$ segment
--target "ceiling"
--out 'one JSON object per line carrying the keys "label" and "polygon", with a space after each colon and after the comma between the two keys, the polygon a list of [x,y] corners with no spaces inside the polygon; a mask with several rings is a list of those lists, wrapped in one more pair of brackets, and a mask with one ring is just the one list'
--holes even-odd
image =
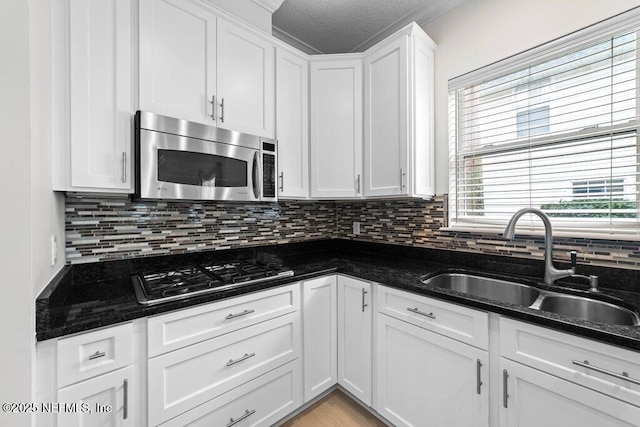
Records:
{"label": "ceiling", "polygon": [[273,16],[273,35],[290,44],[310,54],[361,52],[414,20],[419,24],[424,24],[463,2],[465,0],[285,0]]}

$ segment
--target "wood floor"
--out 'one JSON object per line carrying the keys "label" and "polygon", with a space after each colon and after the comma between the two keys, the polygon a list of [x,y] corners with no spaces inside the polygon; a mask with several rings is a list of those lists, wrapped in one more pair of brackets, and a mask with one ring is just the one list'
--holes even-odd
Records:
{"label": "wood floor", "polygon": [[384,427],[386,425],[342,392],[338,390],[336,390],[281,426],[282,427],[369,427]]}

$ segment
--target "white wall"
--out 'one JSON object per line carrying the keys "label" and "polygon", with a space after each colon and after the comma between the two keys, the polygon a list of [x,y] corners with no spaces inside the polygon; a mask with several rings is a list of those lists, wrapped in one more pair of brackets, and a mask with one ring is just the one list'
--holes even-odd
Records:
{"label": "white wall", "polygon": [[[0,139],[3,149],[0,159],[0,181],[3,185],[2,204],[0,211],[0,254],[2,277],[0,285],[0,402],[35,402],[35,298],[64,263],[64,208],[62,198],[51,191],[51,78],[50,70],[49,0],[2,0],[0,4],[0,74],[0,123]],[[31,426],[31,416],[27,414],[7,414],[0,411],[0,426]],[[57,235],[60,252],[56,265],[50,265],[50,234]]]}
{"label": "white wall", "polygon": [[[0,254],[2,276],[0,288],[0,402],[32,402],[32,365],[33,361],[32,349],[34,332],[30,253],[30,220],[31,204],[30,191],[31,167],[29,79],[29,3],[23,0],[2,0],[0,4],[0,49],[0,91],[2,98],[0,105],[0,139],[4,153],[0,156],[0,180],[3,190],[0,214],[1,233]],[[0,411],[0,425],[29,426],[30,417],[23,415],[10,415]]]}
{"label": "white wall", "polygon": [[448,80],[580,29],[640,5],[640,0],[617,0],[613,1],[587,0],[468,0],[459,6],[423,26],[428,35],[438,44],[435,57],[436,194],[448,193],[448,139],[447,112]]}

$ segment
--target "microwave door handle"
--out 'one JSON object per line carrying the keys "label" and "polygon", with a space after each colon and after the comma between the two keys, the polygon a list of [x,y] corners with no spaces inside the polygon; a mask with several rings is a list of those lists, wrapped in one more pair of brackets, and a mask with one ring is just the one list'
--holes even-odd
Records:
{"label": "microwave door handle", "polygon": [[256,199],[260,199],[260,167],[258,157],[258,152],[255,152],[254,154],[252,172],[252,177],[253,193]]}

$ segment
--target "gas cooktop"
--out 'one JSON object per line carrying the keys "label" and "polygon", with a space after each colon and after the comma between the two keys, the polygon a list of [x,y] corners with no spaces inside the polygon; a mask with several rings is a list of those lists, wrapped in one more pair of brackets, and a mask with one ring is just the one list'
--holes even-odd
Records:
{"label": "gas cooktop", "polygon": [[140,304],[150,305],[210,293],[218,292],[250,284],[277,279],[293,275],[293,271],[284,269],[281,265],[249,259],[228,262],[193,264],[185,265],[175,268],[168,268],[144,271],[132,277],[136,298]]}

